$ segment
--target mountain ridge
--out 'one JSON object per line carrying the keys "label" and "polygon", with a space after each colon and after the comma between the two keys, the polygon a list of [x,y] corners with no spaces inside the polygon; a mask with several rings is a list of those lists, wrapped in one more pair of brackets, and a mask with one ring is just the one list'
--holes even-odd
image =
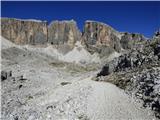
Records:
{"label": "mountain ridge", "polygon": [[[96,45],[96,47],[100,48],[103,46],[108,46],[118,52],[120,52],[122,48],[125,49],[121,46],[124,46],[122,40],[123,42],[122,36],[127,37],[129,33],[125,34],[121,32],[118,31],[109,25],[104,23],[92,20],[86,20],[83,29],[82,33],[77,25],[76,21],[72,20],[64,20],[60,21],[56,20],[51,22],[49,25],[47,21],[34,20],[30,19],[26,19],[8,18],[2,17],[1,20],[1,35],[5,38],[16,44],[24,45],[26,44],[30,44],[34,45],[38,44],[42,44],[42,45],[47,43],[60,46],[60,45],[64,45],[71,49],[75,46],[76,41],[81,41],[82,44],[86,46],[91,46],[93,49]],[[135,33],[134,33],[139,40],[143,39],[142,38],[146,39],[143,35]],[[130,40],[134,39],[133,37],[129,37]]]}

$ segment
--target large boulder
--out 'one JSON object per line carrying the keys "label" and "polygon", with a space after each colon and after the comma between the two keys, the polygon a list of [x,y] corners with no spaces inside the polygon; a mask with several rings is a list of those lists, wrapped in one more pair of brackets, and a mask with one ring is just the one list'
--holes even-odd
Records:
{"label": "large boulder", "polygon": [[63,45],[67,45],[72,48],[73,48],[77,40],[78,41],[79,41],[81,37],[81,34],[77,27],[76,22],[72,20],[70,21],[53,21],[48,27],[48,41],[51,45],[52,44],[60,46]]}
{"label": "large boulder", "polygon": [[1,18],[1,35],[5,38],[15,43],[16,44],[43,44],[47,42],[47,23],[46,21],[30,20],[26,20],[10,18]]}

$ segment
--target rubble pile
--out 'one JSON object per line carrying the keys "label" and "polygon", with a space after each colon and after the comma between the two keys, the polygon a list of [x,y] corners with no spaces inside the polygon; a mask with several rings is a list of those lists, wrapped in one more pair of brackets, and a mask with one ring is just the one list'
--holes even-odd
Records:
{"label": "rubble pile", "polygon": [[159,118],[160,118],[160,69],[154,68],[149,69],[145,70],[145,69],[141,72],[135,72],[131,79],[132,84],[133,83],[131,87],[132,87],[132,91],[134,91],[134,93],[138,98],[143,100],[143,105],[144,107],[148,107],[153,110],[155,111],[155,115]]}

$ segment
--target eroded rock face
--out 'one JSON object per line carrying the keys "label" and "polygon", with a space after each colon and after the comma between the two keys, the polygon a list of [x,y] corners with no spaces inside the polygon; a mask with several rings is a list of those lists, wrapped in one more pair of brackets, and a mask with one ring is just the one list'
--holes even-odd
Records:
{"label": "eroded rock face", "polygon": [[5,38],[9,40],[11,39],[11,35],[10,32],[11,34],[10,27],[10,19],[5,18],[1,18],[1,35]]}
{"label": "eroded rock face", "polygon": [[146,41],[147,37],[146,39],[143,35],[140,34],[130,33],[125,32],[127,33],[121,33],[122,35],[120,42],[123,49],[140,49],[145,41]]}
{"label": "eroded rock face", "polygon": [[109,26],[105,24],[93,21],[86,21],[84,28],[83,37],[83,43],[87,45],[88,46],[107,46],[114,49],[115,50],[119,52],[121,50],[120,39],[120,34],[112,28]]}
{"label": "eroded rock face", "polygon": [[74,47],[74,46],[77,40],[78,41],[79,41],[81,37],[81,34],[77,27],[76,22],[72,20],[70,21],[53,21],[48,27],[48,39],[49,37],[48,41],[50,44],[59,45],[67,45],[71,47],[71,48]]}
{"label": "eroded rock face", "polygon": [[17,44],[43,44],[48,43],[53,45],[58,46],[59,49],[65,49],[62,51],[67,51],[71,49],[75,46],[76,41],[81,41],[86,47],[88,51],[92,53],[96,52],[100,53],[100,56],[106,56],[115,51],[119,52],[123,49],[132,49],[132,48],[136,49],[142,48],[140,47],[144,45],[139,42],[143,42],[146,38],[144,36],[139,34],[121,33],[118,32],[111,27],[103,23],[98,22],[94,21],[86,21],[85,24],[83,32],[81,33],[78,29],[76,22],[72,20],[68,21],[53,21],[48,27],[46,21],[30,20],[23,20],[11,18],[1,18],[1,33],[3,37]]}
{"label": "eroded rock face", "polygon": [[30,20],[22,20],[11,18],[1,18],[1,32],[2,36],[11,41],[17,44],[43,44],[47,42],[47,22],[38,21]]}
{"label": "eroded rock face", "polygon": [[1,32],[2,36],[11,41],[17,44],[40,44],[49,43],[53,45],[65,45],[65,44],[71,47],[73,47],[76,42],[76,41],[80,40],[81,36],[81,34],[77,27],[76,22],[72,20],[70,21],[53,21],[48,27],[46,21],[30,20],[25,20],[10,18],[1,18],[1,28],[2,28]]}

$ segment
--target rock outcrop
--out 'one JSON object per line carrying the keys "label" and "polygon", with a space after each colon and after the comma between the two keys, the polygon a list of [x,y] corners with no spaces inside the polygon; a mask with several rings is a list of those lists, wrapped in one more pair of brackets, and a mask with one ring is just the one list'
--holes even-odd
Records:
{"label": "rock outcrop", "polygon": [[48,27],[48,41],[50,44],[59,45],[65,45],[65,44],[71,47],[72,48],[73,48],[77,40],[78,41],[79,41],[81,37],[81,34],[77,27],[76,22],[72,20],[70,21],[53,21]]}
{"label": "rock outcrop", "polygon": [[47,22],[45,21],[29,20],[23,20],[11,18],[1,18],[1,33],[3,37],[17,44],[43,44],[47,42]]}
{"label": "rock outcrop", "polygon": [[123,49],[139,49],[143,46],[143,42],[145,42],[147,38],[146,38],[141,34],[134,33],[130,33],[124,32],[126,33],[121,33],[122,37],[121,35],[121,39],[120,42]]}
{"label": "rock outcrop", "polygon": [[86,46],[90,47],[91,46],[100,46],[98,47],[104,46],[112,48],[117,51],[119,52],[121,49],[120,40],[120,36],[121,34],[109,26],[103,23],[98,22],[94,21],[86,21],[84,28],[83,37],[83,42]]}

